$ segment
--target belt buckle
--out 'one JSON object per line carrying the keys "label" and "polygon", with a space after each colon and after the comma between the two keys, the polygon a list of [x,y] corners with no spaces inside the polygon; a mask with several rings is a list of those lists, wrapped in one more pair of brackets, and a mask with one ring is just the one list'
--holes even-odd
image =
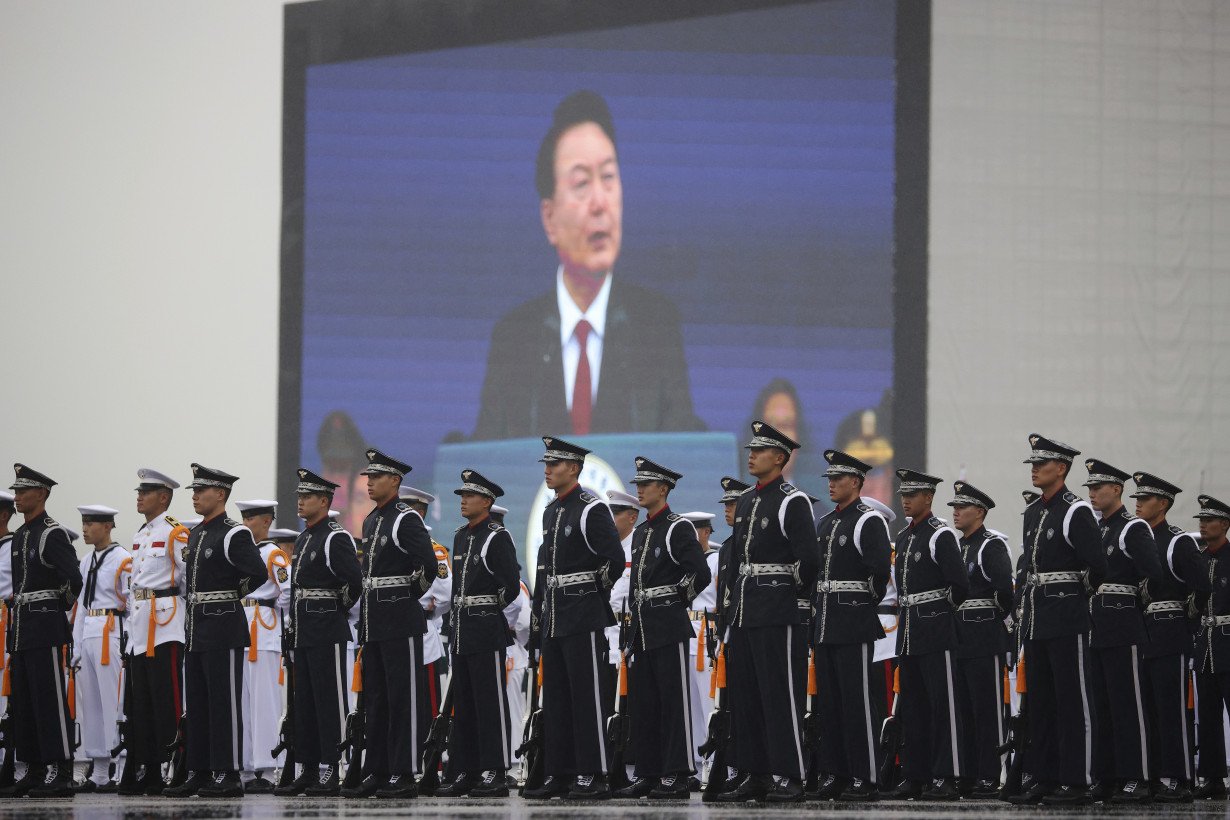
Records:
{"label": "belt buckle", "polygon": [[819,586],[819,591],[826,593],[830,590],[830,581],[822,581]]}
{"label": "belt buckle", "polygon": [[1039,574],[1035,573],[1029,573],[1027,576],[1027,583],[1034,585],[1039,585]]}
{"label": "belt buckle", "polygon": [[1214,616],[1209,616],[1207,615],[1202,618],[1203,626],[1209,627],[1214,626],[1216,620]]}
{"label": "belt buckle", "polygon": [[548,588],[555,589],[560,586],[559,581],[557,576],[552,575],[547,577],[547,584]]}

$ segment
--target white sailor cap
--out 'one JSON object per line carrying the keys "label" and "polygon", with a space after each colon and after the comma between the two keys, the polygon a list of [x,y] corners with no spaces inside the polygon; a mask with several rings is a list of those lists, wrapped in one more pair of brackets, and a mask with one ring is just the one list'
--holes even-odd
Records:
{"label": "white sailor cap", "polygon": [[606,494],[609,506],[615,508],[640,508],[637,499],[634,495],[618,490],[607,490]]}
{"label": "white sailor cap", "polygon": [[406,501],[417,501],[429,505],[435,501],[436,497],[432,494],[417,488],[402,484],[399,489],[399,500]]}
{"label": "white sailor cap", "polygon": [[493,504],[490,509],[489,514],[502,517],[508,514],[509,510],[504,507],[499,505]]}
{"label": "white sailor cap", "polygon": [[682,512],[682,517],[691,522],[698,528],[704,528],[713,529],[713,524],[714,514],[700,511]]}
{"label": "white sailor cap", "polygon": [[71,543],[77,540],[81,537],[79,533],[68,527],[64,527],[67,536]]}
{"label": "white sailor cap", "polygon": [[878,512],[885,517],[888,522],[891,523],[896,520],[897,516],[895,512],[888,506],[877,499],[866,496],[862,496],[860,499],[862,503],[870,507]]}
{"label": "white sailor cap", "polygon": [[341,516],[341,512],[334,509],[330,509],[328,513],[328,517],[332,520],[336,520]]}
{"label": "white sailor cap", "polygon": [[187,518],[180,521],[181,525],[190,529],[202,523],[204,517],[198,516]]}
{"label": "white sailor cap", "polygon": [[81,505],[76,508],[81,515],[83,523],[114,523],[114,518],[120,511],[103,505]]}
{"label": "white sailor cap", "polygon": [[137,473],[141,485],[136,490],[149,490],[161,488],[176,489],[180,487],[179,483],[165,474],[157,470],[150,468],[140,468]]}
{"label": "white sailor cap", "polygon": [[268,539],[275,541],[280,541],[293,540],[297,538],[300,533],[296,530],[285,528],[271,528],[268,533]]}
{"label": "white sailor cap", "polygon": [[240,512],[242,517],[249,517],[261,515],[274,515],[278,505],[276,501],[265,499],[253,499],[255,500],[237,501],[236,505]]}
{"label": "white sailor cap", "polygon": [[6,490],[0,490],[0,504],[4,504],[13,505],[15,502],[15,495],[13,492]]}

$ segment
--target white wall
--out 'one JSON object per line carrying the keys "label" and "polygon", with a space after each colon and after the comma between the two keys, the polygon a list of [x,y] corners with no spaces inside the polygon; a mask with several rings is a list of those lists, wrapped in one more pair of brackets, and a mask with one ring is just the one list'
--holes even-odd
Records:
{"label": "white wall", "polygon": [[[933,43],[928,467],[952,481],[965,464],[968,479],[1000,500],[1006,509],[991,522],[1018,534],[1019,490],[1029,487],[1026,435],[1039,431],[1122,468],[1154,472],[1184,488],[1171,522],[1190,528],[1199,489],[1230,500],[1230,48],[1230,5],[1223,1],[1071,0],[942,0],[934,5]],[[1078,491],[1087,474],[1081,463],[1069,484]]]}
{"label": "white wall", "polygon": [[[273,0],[82,2],[4,0],[0,7],[0,263],[5,319],[0,332],[8,351],[0,442],[0,486],[9,486],[12,461],[23,461],[60,481],[48,504],[51,514],[78,529],[77,503],[105,503],[123,510],[116,532],[122,542],[139,526],[134,506],[137,467],[156,466],[186,482],[192,460],[239,474],[235,498],[273,494],[276,416],[282,4]],[[191,515],[189,493],[176,497],[172,513]]]}
{"label": "white wall", "polygon": [[[1025,435],[1039,430],[1128,469],[1149,468],[1188,488],[1175,519],[1187,525],[1198,487],[1230,497],[1230,268],[1230,7],[1213,0],[1172,3],[1119,0],[937,0],[934,7],[929,468],[952,480],[964,464],[969,479],[1004,501],[1001,527],[1015,528],[1016,492],[1027,485]],[[0,267],[10,364],[0,424],[0,467],[23,460],[61,480],[49,510],[74,524],[76,503],[107,503],[125,510],[118,530],[131,532],[134,470],[147,463],[186,478],[193,460],[238,473],[237,498],[271,494],[275,482],[282,4],[276,0],[235,0],[87,2],[0,0]],[[188,494],[181,494],[172,512],[189,515]]]}

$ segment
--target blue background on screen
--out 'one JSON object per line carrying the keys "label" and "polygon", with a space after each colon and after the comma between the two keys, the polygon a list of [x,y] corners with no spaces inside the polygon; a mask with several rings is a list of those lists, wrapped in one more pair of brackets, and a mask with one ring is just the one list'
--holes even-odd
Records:
{"label": "blue background on screen", "polygon": [[734,432],[742,442],[757,393],[776,376],[797,386],[812,453],[832,444],[837,425],[857,409],[878,407],[892,384],[892,274],[894,157],[893,3],[822,3],[490,45],[313,66],[307,76],[301,452],[304,465],[320,465],[315,439],[322,420],[332,410],[347,410],[366,440],[411,463],[427,484],[436,447],[452,430],[467,435],[474,429],[492,327],[508,310],[553,288],[558,258],[543,236],[533,178],[537,148],[560,98],[583,87],[604,95],[614,117],[623,189],[623,247],[614,273],[667,295],[680,309],[695,413],[713,430]]}

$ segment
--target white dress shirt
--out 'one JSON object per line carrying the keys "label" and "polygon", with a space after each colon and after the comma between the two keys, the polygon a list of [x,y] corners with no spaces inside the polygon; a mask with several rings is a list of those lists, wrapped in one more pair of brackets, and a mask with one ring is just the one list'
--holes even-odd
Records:
{"label": "white dress shirt", "polygon": [[589,361],[591,378],[591,401],[596,401],[601,367],[607,310],[612,277],[610,273],[606,274],[603,284],[594,300],[586,311],[582,312],[569,294],[565,285],[562,264],[557,271],[556,291],[560,322],[560,334],[565,392],[567,407],[571,411],[577,368],[580,358],[580,346],[574,335],[577,324],[584,318],[593,327],[587,339],[586,352]]}

